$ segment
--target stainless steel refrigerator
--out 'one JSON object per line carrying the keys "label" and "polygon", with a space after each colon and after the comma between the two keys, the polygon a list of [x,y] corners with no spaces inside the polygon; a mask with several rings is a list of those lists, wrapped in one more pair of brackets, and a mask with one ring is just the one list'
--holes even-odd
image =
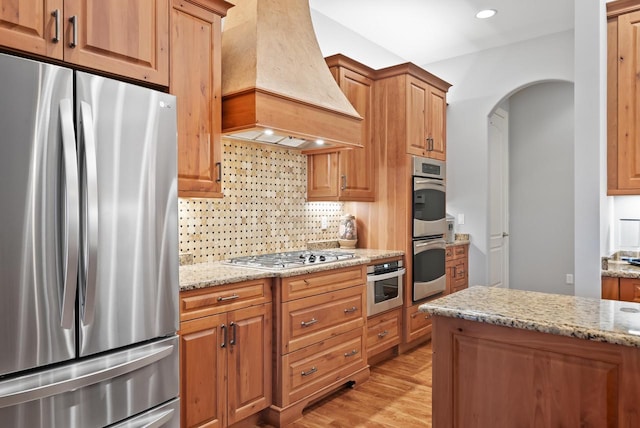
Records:
{"label": "stainless steel refrigerator", "polygon": [[178,269],[176,102],[173,96],[131,84],[0,53],[0,427],[179,427]]}

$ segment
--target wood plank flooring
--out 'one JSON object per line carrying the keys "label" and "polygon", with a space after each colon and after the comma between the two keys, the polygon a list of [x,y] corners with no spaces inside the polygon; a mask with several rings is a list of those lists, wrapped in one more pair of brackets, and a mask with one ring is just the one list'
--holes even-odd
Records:
{"label": "wood plank flooring", "polygon": [[355,427],[378,428],[396,428],[431,427],[432,403],[431,397],[432,375],[432,351],[430,342],[410,351],[372,367],[370,380],[354,388],[343,388],[304,410],[303,417],[292,424],[290,428],[351,428]]}

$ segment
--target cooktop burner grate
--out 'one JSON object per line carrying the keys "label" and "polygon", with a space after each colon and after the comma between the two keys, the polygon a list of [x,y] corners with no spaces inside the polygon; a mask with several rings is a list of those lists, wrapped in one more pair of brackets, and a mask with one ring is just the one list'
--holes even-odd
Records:
{"label": "cooktop burner grate", "polygon": [[280,269],[287,269],[329,263],[356,257],[354,253],[338,251],[318,250],[320,251],[294,251],[233,258],[224,263],[245,267],[279,270]]}

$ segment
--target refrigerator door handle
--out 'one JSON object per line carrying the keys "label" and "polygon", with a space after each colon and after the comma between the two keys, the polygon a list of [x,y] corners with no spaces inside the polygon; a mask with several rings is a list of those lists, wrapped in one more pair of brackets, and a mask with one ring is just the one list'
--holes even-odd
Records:
{"label": "refrigerator door handle", "polygon": [[64,171],[65,193],[65,206],[64,223],[67,232],[63,239],[63,289],[61,301],[61,328],[70,329],[74,326],[74,309],[77,280],[78,261],[80,240],[79,209],[79,193],[77,163],[72,103],[70,99],[62,99],[59,104]]}
{"label": "refrigerator door handle", "polygon": [[19,384],[21,379],[16,379],[17,383],[8,387],[9,391],[5,392],[0,388],[0,409],[24,403],[42,399],[52,396],[79,389],[126,374],[150,365],[169,356],[174,351],[175,345],[170,344],[165,346],[155,347],[135,358],[116,363],[101,369],[84,371],[80,370],[72,371],[69,376],[61,380],[42,385],[25,386]]}
{"label": "refrigerator door handle", "polygon": [[84,160],[82,158],[83,172],[86,176],[83,188],[85,199],[83,209],[85,242],[84,255],[84,273],[83,290],[81,303],[82,307],[82,320],[85,326],[93,322],[95,306],[98,245],[98,197],[96,149],[92,111],[90,105],[83,101],[80,105],[80,124],[82,135]]}

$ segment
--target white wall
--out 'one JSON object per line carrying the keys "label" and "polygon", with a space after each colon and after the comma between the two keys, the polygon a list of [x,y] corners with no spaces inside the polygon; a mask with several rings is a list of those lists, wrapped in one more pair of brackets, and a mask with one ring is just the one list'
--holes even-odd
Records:
{"label": "white wall", "polygon": [[323,55],[326,57],[334,54],[341,53],[374,69],[377,69],[406,62],[406,60],[374,43],[356,33],[313,9],[311,9],[311,16],[315,33]]}
{"label": "white wall", "polygon": [[510,288],[573,295],[575,287],[566,284],[566,275],[574,273],[574,119],[574,85],[567,82],[546,82],[530,86],[512,95],[509,99],[509,281]]}
{"label": "white wall", "polygon": [[501,101],[516,91],[532,84],[552,80],[573,81],[573,32],[569,31],[455,58],[441,62],[425,65],[426,69],[453,84],[448,96],[447,125],[447,189],[448,211],[453,214],[464,213],[465,225],[457,225],[458,232],[471,234],[470,260],[469,272],[471,285],[487,283],[487,268],[488,228],[487,224],[488,200],[488,116]]}

